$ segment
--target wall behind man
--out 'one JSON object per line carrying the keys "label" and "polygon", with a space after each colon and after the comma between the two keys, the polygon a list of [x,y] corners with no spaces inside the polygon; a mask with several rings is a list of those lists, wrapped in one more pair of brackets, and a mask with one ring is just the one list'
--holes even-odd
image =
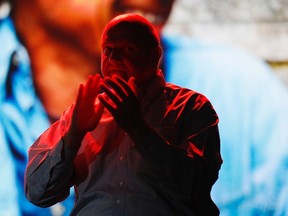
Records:
{"label": "wall behind man", "polygon": [[212,41],[229,43],[233,45],[243,47],[262,58],[270,64],[278,76],[288,85],[288,0],[177,0],[171,17],[168,25],[165,31],[176,31],[197,37]]}

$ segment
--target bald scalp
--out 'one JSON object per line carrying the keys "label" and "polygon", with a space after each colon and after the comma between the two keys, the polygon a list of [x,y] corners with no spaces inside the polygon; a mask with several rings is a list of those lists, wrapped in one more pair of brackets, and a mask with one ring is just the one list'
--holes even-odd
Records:
{"label": "bald scalp", "polygon": [[[156,30],[152,24],[147,20],[141,16],[136,14],[124,14],[116,17],[109,22],[106,26],[103,32],[102,37],[102,42],[105,36],[114,37],[120,37],[122,36],[136,43],[141,46],[144,50],[148,52],[160,46],[160,39],[158,34]],[[127,32],[131,33],[127,36]]]}

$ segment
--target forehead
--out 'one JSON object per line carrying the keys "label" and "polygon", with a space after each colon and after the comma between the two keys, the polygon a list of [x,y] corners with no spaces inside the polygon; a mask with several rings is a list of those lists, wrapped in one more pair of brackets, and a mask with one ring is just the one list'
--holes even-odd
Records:
{"label": "forehead", "polygon": [[140,24],[131,23],[123,22],[122,22],[114,24],[113,22],[110,26],[108,23],[107,29],[104,31],[102,39],[102,44],[108,42],[122,42],[124,41],[128,43],[132,43],[136,45],[141,45],[148,36],[149,35],[151,35],[151,31],[147,26]]}
{"label": "forehead", "polygon": [[138,33],[130,29],[114,28],[110,30],[112,31],[105,32],[103,35],[102,42],[102,44],[113,43],[124,44],[122,43],[129,44],[127,43],[141,46],[141,41],[137,36]]}

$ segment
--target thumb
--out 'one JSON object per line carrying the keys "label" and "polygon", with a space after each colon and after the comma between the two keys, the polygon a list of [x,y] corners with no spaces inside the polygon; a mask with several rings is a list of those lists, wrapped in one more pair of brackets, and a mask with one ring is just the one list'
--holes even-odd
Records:
{"label": "thumb", "polygon": [[136,96],[138,96],[137,91],[137,86],[135,82],[135,78],[133,77],[132,77],[128,80],[128,84]]}
{"label": "thumb", "polygon": [[78,107],[78,106],[81,102],[81,101],[83,94],[84,89],[84,85],[81,83],[79,86],[77,96],[75,102],[75,106]]}
{"label": "thumb", "polygon": [[97,122],[100,121],[102,115],[104,110],[104,107],[102,103],[97,99],[96,100],[94,107],[94,111],[97,119],[96,120]]}

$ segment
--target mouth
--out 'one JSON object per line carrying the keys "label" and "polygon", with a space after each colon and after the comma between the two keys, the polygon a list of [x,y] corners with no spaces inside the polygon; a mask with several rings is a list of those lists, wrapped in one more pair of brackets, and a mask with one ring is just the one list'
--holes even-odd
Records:
{"label": "mouth", "polygon": [[130,79],[129,78],[127,72],[123,70],[109,70],[108,76],[111,77],[114,75],[118,75],[119,76],[126,81]]}

